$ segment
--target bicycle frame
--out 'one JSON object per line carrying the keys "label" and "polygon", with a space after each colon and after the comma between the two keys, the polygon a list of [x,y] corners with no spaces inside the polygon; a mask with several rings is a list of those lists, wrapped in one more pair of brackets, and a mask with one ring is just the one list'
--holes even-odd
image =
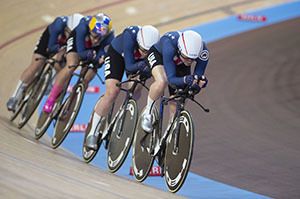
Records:
{"label": "bicycle frame", "polygon": [[[118,118],[121,113],[122,107],[127,107],[129,100],[133,98],[133,94],[135,90],[136,87],[139,83],[147,89],[148,89],[145,85],[145,81],[147,80],[141,80],[131,79],[137,76],[139,74],[135,74],[133,75],[128,77],[128,80],[119,83],[118,82],[116,86],[120,87],[120,90],[126,92],[126,96],[124,101],[117,112],[113,118],[113,119],[109,124],[107,128],[104,132],[101,138],[101,139],[105,139],[110,133],[111,132],[115,122],[116,118]],[[121,88],[122,84],[129,83],[129,82],[133,82],[133,84],[130,89]],[[123,114],[122,117],[121,122],[120,129],[123,129],[123,127],[125,119],[126,114]],[[118,135],[120,138],[122,131],[117,131],[120,133]]]}
{"label": "bicycle frame", "polygon": [[[151,141],[151,146],[156,148],[150,150],[152,156],[156,156],[160,150],[165,150],[165,144],[166,140],[168,137],[172,126],[175,125],[176,128],[174,132],[175,132],[174,151],[172,152],[177,153],[178,153],[178,148],[179,144],[178,139],[180,135],[180,121],[179,114],[184,110],[186,98],[191,100],[201,107],[205,112],[209,112],[209,109],[204,108],[200,103],[195,100],[194,99],[194,95],[193,93],[189,93],[189,87],[186,87],[183,91],[179,90],[174,97],[166,97],[162,96],[161,99],[158,124],[157,122],[153,125],[158,125],[158,132],[159,140],[158,145],[154,146]],[[171,100],[172,101],[176,103],[176,110],[174,114],[169,122],[167,127],[162,136],[163,117],[164,107],[164,106],[168,104]],[[152,133],[151,140],[154,141],[155,137],[154,133]],[[174,124],[176,118],[178,118]]]}

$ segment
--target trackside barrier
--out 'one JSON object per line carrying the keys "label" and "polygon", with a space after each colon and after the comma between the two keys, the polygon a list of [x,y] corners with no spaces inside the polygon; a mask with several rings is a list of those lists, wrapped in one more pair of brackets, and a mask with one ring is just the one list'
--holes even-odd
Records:
{"label": "trackside barrier", "polygon": [[[158,166],[153,166],[148,176],[161,176],[161,168]],[[133,175],[132,166],[130,166],[130,173],[128,174]]]}

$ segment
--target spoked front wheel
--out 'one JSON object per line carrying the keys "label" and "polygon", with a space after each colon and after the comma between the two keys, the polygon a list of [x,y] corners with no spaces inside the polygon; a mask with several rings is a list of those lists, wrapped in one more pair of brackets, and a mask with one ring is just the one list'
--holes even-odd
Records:
{"label": "spoked front wheel", "polygon": [[16,110],[14,111],[10,117],[10,121],[14,121],[15,119],[19,114],[23,108],[24,106],[27,102],[31,94],[33,88],[34,82],[38,81],[36,76],[32,83],[30,83],[30,84],[23,94],[22,94],[18,100]]}
{"label": "spoked front wheel", "polygon": [[21,112],[21,116],[20,120],[18,124],[18,128],[22,128],[28,121],[29,120],[39,104],[46,90],[51,79],[52,74],[52,70],[48,70],[46,74],[42,75],[42,76],[37,83],[33,87],[33,91],[29,97],[29,98],[26,104],[22,110]]}
{"label": "spoked front wheel", "polygon": [[108,170],[113,173],[117,171],[122,165],[126,158],[131,146],[137,121],[138,116],[138,112],[137,105],[135,100],[131,99],[128,103],[126,107],[123,107],[114,124],[113,128],[109,142],[108,149],[107,162]]}
{"label": "spoked front wheel", "polygon": [[[152,133],[148,133],[143,130],[141,126],[141,118],[143,114],[141,114],[138,121],[135,134],[133,143],[132,156],[132,167],[133,175],[136,180],[140,182],[144,181],[147,177],[152,167],[154,160],[154,156],[150,154],[153,152],[155,145],[159,142],[157,134],[158,134],[158,128],[155,128],[154,129]],[[158,115],[156,107],[154,110],[154,121],[158,121]],[[158,125],[155,125],[155,127],[158,127]],[[145,110],[144,108],[143,113]]]}
{"label": "spoked front wheel", "polygon": [[[190,166],[192,158],[194,139],[194,129],[193,122],[191,116],[188,111],[184,110],[180,113],[179,122],[177,122],[178,118],[174,122],[166,144],[165,162],[165,166],[164,171],[166,184],[170,192],[175,193],[180,189],[184,182],[187,176]],[[177,125],[175,124],[179,124],[178,125],[179,130],[176,136],[176,131]]]}
{"label": "spoked front wheel", "polygon": [[57,119],[51,142],[52,146],[52,148],[56,148],[61,145],[61,144],[64,140],[72,127],[73,124],[77,116],[81,106],[83,99],[85,91],[85,88],[83,84],[79,84],[72,92],[75,92],[70,94],[64,103],[62,108],[57,118]]}
{"label": "spoked front wheel", "polygon": [[62,100],[64,97],[65,92],[61,92],[59,96],[57,97],[53,106],[53,108],[52,113],[49,113],[42,111],[40,115],[36,126],[35,133],[35,137],[36,139],[40,139],[46,132],[48,128],[55,116],[54,113],[59,112],[60,107],[61,109],[61,104]]}

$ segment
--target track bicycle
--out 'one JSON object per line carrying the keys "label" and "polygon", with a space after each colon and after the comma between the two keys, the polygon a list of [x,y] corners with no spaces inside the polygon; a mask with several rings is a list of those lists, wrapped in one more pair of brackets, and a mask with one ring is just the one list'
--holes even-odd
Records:
{"label": "track bicycle", "polygon": [[[187,86],[185,89],[177,89],[175,95],[170,97],[161,97],[160,109],[159,113],[155,106],[153,116],[154,116],[153,131],[152,133],[148,133],[143,130],[141,126],[141,115],[140,117],[137,126],[133,143],[132,164],[133,175],[137,181],[141,182],[145,180],[151,169],[155,158],[162,171],[162,176],[165,175],[165,182],[169,191],[173,193],[177,192],[180,189],[184,182],[188,173],[192,158],[194,139],[194,126],[191,114],[185,109],[185,101],[188,99],[194,102],[202,108],[205,112],[209,112],[209,109],[204,108],[201,104],[194,99],[195,94],[199,93],[200,89],[196,90]],[[164,105],[165,106],[171,101],[176,102],[176,110],[174,115],[169,122],[165,132],[162,131]]]}
{"label": "track bicycle", "polygon": [[33,79],[29,85],[24,91],[18,100],[16,111],[11,115],[10,120],[13,121],[20,113],[20,119],[18,123],[18,128],[22,128],[28,121],[31,117],[35,110],[39,104],[47,89],[50,83],[52,78],[54,78],[53,71],[55,63],[59,63],[60,64],[64,61],[58,61],[52,56],[48,57],[50,58],[38,58],[34,59],[37,61],[41,60],[45,60],[45,62],[41,68],[35,75]]}
{"label": "track bicycle", "polygon": [[[68,86],[66,86],[56,99],[51,113],[49,113],[42,111],[40,115],[36,126],[35,133],[35,138],[38,139],[44,135],[52,121],[56,119],[54,131],[52,136],[51,143],[52,148],[57,148],[63,141],[66,137],[70,130],[76,118],[81,106],[86,89],[85,83],[84,85],[83,81],[85,76],[90,68],[96,67],[88,61],[81,61],[79,64],[68,66],[69,68],[78,67],[82,67],[80,74],[74,72],[73,75],[78,77],[78,79],[67,98],[64,101],[64,97],[67,91]],[[102,83],[104,83],[97,73],[96,74]],[[70,79],[67,85],[69,85]]]}
{"label": "track bicycle", "polygon": [[[128,80],[119,83],[116,85],[122,89],[120,90],[125,92],[126,96],[124,100],[116,114],[112,117],[113,110],[114,104],[112,106],[108,115],[105,119],[101,126],[99,126],[97,130],[100,135],[100,138],[98,142],[98,150],[89,149],[86,145],[86,138],[89,133],[86,133],[84,141],[83,148],[83,157],[84,161],[88,163],[94,158],[100,147],[102,142],[105,140],[105,147],[107,150],[107,167],[110,172],[116,172],[122,165],[126,158],[131,147],[138,116],[138,110],[137,103],[135,99],[133,99],[133,94],[138,84],[140,84],[148,90],[145,84],[147,78],[139,76],[138,72],[137,74],[129,75]],[[91,122],[93,118],[94,112],[93,112],[89,121],[88,127],[86,132],[88,132],[91,127]],[[132,86],[127,89],[122,87],[123,84],[128,84],[126,83],[132,82]]]}

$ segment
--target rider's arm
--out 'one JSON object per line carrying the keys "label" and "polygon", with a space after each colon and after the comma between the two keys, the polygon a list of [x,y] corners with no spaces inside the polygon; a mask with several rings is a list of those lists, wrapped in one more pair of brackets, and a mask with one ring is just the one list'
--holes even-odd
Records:
{"label": "rider's arm", "polygon": [[128,31],[124,31],[123,34],[123,46],[122,46],[124,54],[125,69],[130,72],[133,73],[134,73],[138,70],[138,66],[134,58],[134,49],[136,44],[136,40],[135,42],[132,37]]}
{"label": "rider's arm", "polygon": [[80,58],[83,60],[87,59],[88,53],[92,50],[86,49],[86,43],[85,38],[89,32],[88,23],[87,19],[85,20],[81,20],[80,24],[79,24],[75,30],[76,32],[76,41],[72,41],[75,42],[76,42],[77,52]]}
{"label": "rider's arm", "polygon": [[199,57],[198,59],[197,57],[197,63],[194,70],[194,75],[197,75],[199,77],[203,75],[204,75],[205,70],[209,59],[209,52],[204,42],[204,46],[202,51]]}
{"label": "rider's arm", "polygon": [[48,28],[49,28],[49,37],[48,46],[47,46],[50,52],[58,53],[56,52],[58,52],[60,46],[57,42],[59,35],[64,33],[64,30],[66,22],[66,17],[59,17],[55,19],[53,23],[50,24]]}
{"label": "rider's arm", "polygon": [[96,59],[97,60],[101,59],[99,58],[106,55],[108,48],[114,38],[114,31],[112,31],[102,42],[101,40],[100,48],[97,54]]}
{"label": "rider's arm", "polygon": [[169,85],[184,86],[184,77],[177,77],[176,74],[176,66],[173,59],[176,53],[176,50],[173,45],[169,39],[164,39],[163,44],[162,52],[163,58],[164,68],[167,76],[168,82]]}

